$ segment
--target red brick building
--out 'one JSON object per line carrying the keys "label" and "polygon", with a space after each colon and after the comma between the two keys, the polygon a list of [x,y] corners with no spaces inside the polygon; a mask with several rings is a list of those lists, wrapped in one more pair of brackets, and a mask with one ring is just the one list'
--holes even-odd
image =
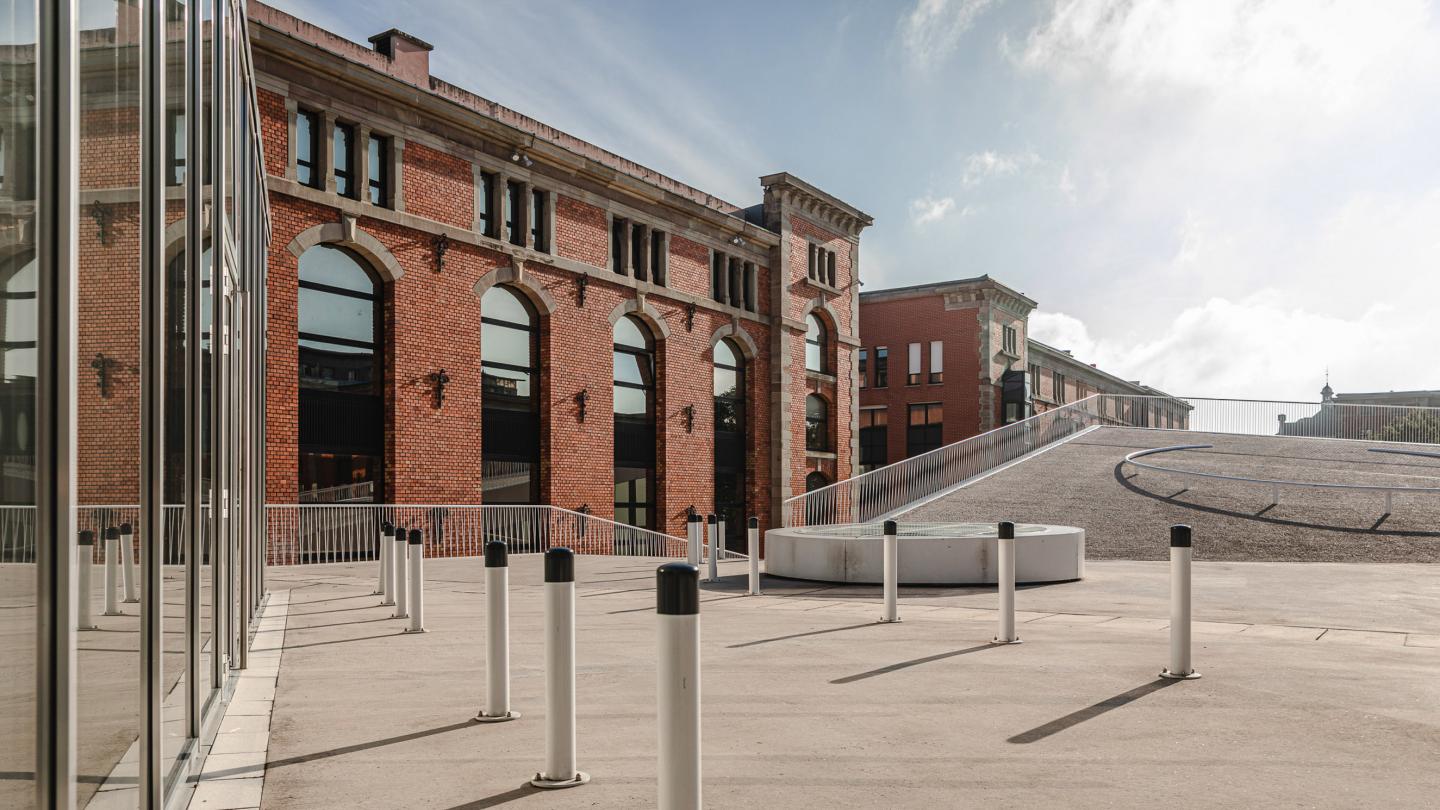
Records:
{"label": "red brick building", "polygon": [[274,231],[269,263],[268,501],[351,500],[420,504],[548,503],[680,534],[688,511],[727,513],[733,533],[751,513],[769,526],[782,500],[820,482],[848,477],[857,451],[858,239],[870,216],[785,172],[760,178],[762,201],[749,207],[733,205],[429,75],[429,44],[393,29],[361,46],[259,3],[249,5]]}
{"label": "red brick building", "polygon": [[[869,469],[895,462],[1096,394],[1169,397],[1162,391],[1116,377],[1028,336],[1028,319],[1037,302],[987,276],[974,278],[865,292],[860,295],[860,331],[864,341],[858,357],[860,394],[859,432],[860,436],[859,468]],[[1183,420],[1183,406],[1163,408]]]}

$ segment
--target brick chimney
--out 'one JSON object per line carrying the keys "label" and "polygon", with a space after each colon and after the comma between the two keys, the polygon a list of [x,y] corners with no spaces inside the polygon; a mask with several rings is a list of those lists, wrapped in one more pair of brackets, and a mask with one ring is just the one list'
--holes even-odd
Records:
{"label": "brick chimney", "polygon": [[387,57],[390,63],[390,72],[397,78],[421,87],[427,87],[429,78],[429,52],[433,50],[433,46],[425,41],[393,28],[369,38],[375,51]]}

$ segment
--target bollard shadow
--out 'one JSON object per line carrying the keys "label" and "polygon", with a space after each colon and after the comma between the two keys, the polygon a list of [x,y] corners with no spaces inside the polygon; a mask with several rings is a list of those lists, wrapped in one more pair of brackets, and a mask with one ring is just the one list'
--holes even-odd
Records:
{"label": "bollard shadow", "polygon": [[[283,767],[298,765],[395,744],[403,743],[460,730],[480,727],[472,720],[468,719],[460,722],[438,727],[307,754],[267,761],[264,766],[267,771]],[[253,775],[256,767],[248,766],[217,770],[206,775],[205,779],[217,779],[244,774]]]}
{"label": "bollard shadow", "polygon": [[[290,650],[346,643],[411,635],[422,635],[420,634],[409,634],[402,631],[401,632],[373,635],[296,644],[285,644],[279,649]],[[291,631],[301,630],[306,628],[291,628]],[[397,620],[409,623],[407,619],[397,619]]]}
{"label": "bollard shadow", "polygon": [[[656,608],[652,605],[637,608],[609,611],[606,615],[617,615],[650,611],[653,612]],[[742,594],[735,596],[730,596],[699,600],[701,605],[741,598],[747,598],[747,594]]]}
{"label": "bollard shadow", "polygon": [[865,623],[796,633],[735,644],[727,646],[731,649],[736,649],[806,637],[845,631],[877,626],[879,622],[871,621]]}
{"label": "bollard shadow", "polygon": [[836,679],[830,681],[831,684],[842,685],[862,680],[937,661],[1007,645],[987,643],[975,646],[896,663],[865,672]]}
{"label": "bollard shadow", "polygon": [[1148,695],[1183,681],[1163,678],[1158,678],[1140,686],[1106,699],[1042,725],[1011,737],[1006,741],[1013,744],[1027,744],[1037,742],[1118,708],[1122,707]]}
{"label": "bollard shadow", "polygon": [[448,810],[483,810],[501,805],[534,794],[546,792],[527,782],[512,790],[497,794],[467,803],[448,808]]}
{"label": "bollard shadow", "polygon": [[339,622],[326,624],[312,625],[287,624],[287,631],[307,630],[334,627],[352,626],[362,624],[391,621],[393,620],[390,616],[376,618],[362,619],[351,622]]}

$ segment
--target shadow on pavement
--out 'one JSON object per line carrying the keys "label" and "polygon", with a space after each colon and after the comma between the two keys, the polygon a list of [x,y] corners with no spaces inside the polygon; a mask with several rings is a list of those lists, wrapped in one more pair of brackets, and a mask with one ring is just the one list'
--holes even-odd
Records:
{"label": "shadow on pavement", "polygon": [[1036,742],[1113,710],[1124,706],[1152,693],[1181,682],[1182,681],[1158,678],[1140,686],[1106,699],[1010,738],[1006,741],[1013,744],[1026,744]]}

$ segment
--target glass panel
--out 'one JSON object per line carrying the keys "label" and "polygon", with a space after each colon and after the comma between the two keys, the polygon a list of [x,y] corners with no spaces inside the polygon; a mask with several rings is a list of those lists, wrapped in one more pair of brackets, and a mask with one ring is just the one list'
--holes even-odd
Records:
{"label": "glass panel", "polygon": [[714,371],[713,393],[717,397],[734,397],[739,396],[738,383],[739,372],[731,369],[717,367]]}
{"label": "glass panel", "polygon": [[[36,366],[36,269],[33,251],[19,251],[23,234],[35,234],[35,160],[35,2],[0,2],[0,39],[7,47],[0,67],[0,185],[0,204],[5,212],[5,225],[0,231],[0,291],[0,333],[6,341],[0,344],[0,605],[4,605],[0,641],[0,807],[32,808],[35,796],[35,715],[37,612],[34,443]],[[80,715],[77,730],[80,738],[92,727],[93,711]],[[121,716],[106,731],[124,734],[126,717]],[[82,657],[86,670],[94,670],[94,656]],[[81,807],[94,789],[81,787]],[[83,753],[79,763],[82,769],[90,762]],[[89,643],[81,632],[81,649]]]}
{"label": "glass panel", "polygon": [[824,340],[824,330],[818,319],[812,314],[806,316],[806,324],[807,328],[806,337],[807,341],[820,342]]}
{"label": "glass panel", "polygon": [[823,419],[826,415],[826,404],[824,400],[818,396],[814,395],[808,395],[806,399],[805,408],[807,418],[812,418]]}
{"label": "glass panel", "polygon": [[482,355],[485,363],[499,363],[527,368],[531,366],[531,353],[532,335],[529,331],[491,323],[482,323]]}
{"label": "glass panel", "polygon": [[487,291],[482,298],[482,317],[528,327],[533,325],[533,317],[526,304],[517,293],[500,284]]}
{"label": "glass panel", "polygon": [[381,205],[385,204],[384,195],[386,172],[386,140],[381,137],[372,135],[369,139],[368,150],[368,174],[369,200],[372,204]]}
{"label": "glass panel", "polygon": [[648,413],[647,402],[647,392],[638,389],[615,386],[614,391],[614,412],[618,415],[644,415]]}
{"label": "glass panel", "polygon": [[616,322],[613,331],[614,344],[648,351],[651,347],[651,340],[648,329],[633,317],[626,315]]}
{"label": "glass panel", "polygon": [[307,112],[299,111],[296,117],[296,150],[297,164],[296,169],[298,182],[308,186],[314,184],[314,116]]}
{"label": "glass panel", "polygon": [[648,356],[635,354],[623,351],[614,351],[614,378],[616,382],[624,382],[636,385],[650,385],[651,379]]}
{"label": "glass panel", "polygon": [[342,196],[350,196],[354,193],[351,184],[351,180],[353,161],[352,149],[353,141],[353,130],[349,125],[336,124],[334,130],[334,144],[333,151],[335,186],[336,193]]}
{"label": "glass panel", "polygon": [[[531,394],[531,373],[490,367],[485,367],[482,372],[483,395],[488,397],[493,396],[521,399],[528,399]],[[498,403],[486,402],[486,406]]]}
{"label": "glass panel", "polygon": [[715,430],[725,432],[737,432],[740,428],[740,417],[743,405],[736,400],[725,398],[716,398],[714,402],[714,410]]}
{"label": "glass panel", "polygon": [[806,356],[805,363],[807,371],[813,371],[818,372],[823,371],[821,347],[813,343],[806,342]]}
{"label": "glass panel", "polygon": [[356,258],[345,249],[331,245],[317,245],[304,253],[300,259],[298,273],[301,280],[373,295],[376,291],[376,283]]}
{"label": "glass panel", "polygon": [[722,340],[714,346],[714,361],[717,366],[739,367],[739,359],[730,344],[728,340]]}
{"label": "glass panel", "polygon": [[299,332],[373,344],[375,335],[374,305],[373,301],[302,287],[298,291],[298,303],[300,310]]}

